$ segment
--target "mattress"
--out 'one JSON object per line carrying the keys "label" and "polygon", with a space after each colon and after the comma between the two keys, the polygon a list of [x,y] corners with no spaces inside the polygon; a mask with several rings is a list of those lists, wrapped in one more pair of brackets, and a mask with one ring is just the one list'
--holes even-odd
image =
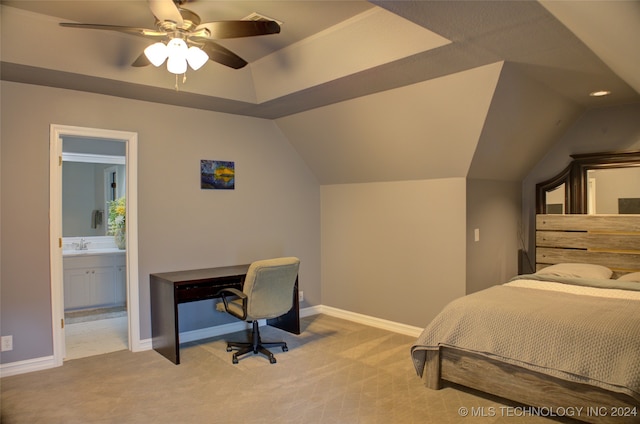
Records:
{"label": "mattress", "polygon": [[410,350],[417,374],[421,376],[424,369],[427,350],[438,350],[440,346],[453,347],[568,381],[578,382],[625,394],[640,400],[640,284],[617,282],[613,280],[601,281],[533,275],[527,275],[505,284],[497,286],[454,300],[425,328]]}

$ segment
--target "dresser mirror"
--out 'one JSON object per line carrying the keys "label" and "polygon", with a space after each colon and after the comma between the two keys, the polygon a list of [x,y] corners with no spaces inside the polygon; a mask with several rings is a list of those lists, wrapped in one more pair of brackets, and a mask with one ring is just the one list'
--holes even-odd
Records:
{"label": "dresser mirror", "polygon": [[574,159],[564,170],[554,177],[536,185],[536,214],[640,214],[640,150],[639,151],[621,152],[582,154],[570,155]]}

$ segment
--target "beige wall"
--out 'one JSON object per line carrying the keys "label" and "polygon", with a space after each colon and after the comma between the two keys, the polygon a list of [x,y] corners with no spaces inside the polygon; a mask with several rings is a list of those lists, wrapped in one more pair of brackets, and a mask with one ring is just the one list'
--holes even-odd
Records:
{"label": "beige wall", "polygon": [[465,178],[445,179],[322,186],[321,190],[322,218],[322,297],[324,305],[419,327],[426,325],[450,300],[465,294]]}
{"label": "beige wall", "polygon": [[[148,273],[239,263],[276,255],[298,255],[302,260],[300,288],[305,291],[305,306],[321,304],[409,325],[424,326],[452,299],[504,280],[515,271],[519,227],[527,233],[533,185],[563,168],[569,153],[639,148],[638,104],[587,112],[523,183],[523,223],[517,223],[517,184],[459,178],[321,186],[273,121],[3,81],[1,102],[1,278],[0,317],[3,335],[14,335],[14,350],[2,354],[2,363],[52,355],[49,262],[49,125],[60,124],[138,132],[140,326],[142,339],[150,337]],[[234,191],[204,191],[199,189],[199,161],[203,159],[235,160],[238,180]],[[183,311],[181,331],[198,329],[229,320],[226,316],[212,316],[210,302],[191,304]],[[480,228],[481,243],[472,242],[474,228]]]}
{"label": "beige wall", "polygon": [[[467,242],[466,259],[466,293],[470,294],[507,281],[518,274],[518,249],[522,248],[521,220],[521,188],[520,183],[488,180],[477,180],[467,179],[467,223],[466,238]],[[477,228],[479,237],[476,242],[475,232]]]}
{"label": "beige wall", "polygon": [[[308,304],[320,304],[320,187],[305,164],[271,121],[58,89],[2,81],[1,106],[1,207],[2,227],[1,250],[1,311],[2,335],[13,335],[14,350],[2,354],[2,363],[52,355],[49,261],[49,125],[56,124],[138,132],[138,170],[140,325],[142,339],[150,337],[148,274],[155,272],[235,264],[278,255],[295,255],[301,258],[300,284]],[[199,186],[199,165],[201,159],[236,161],[236,189],[232,191],[201,190]],[[209,304],[194,305],[184,322],[184,330],[212,325],[219,319]]]}

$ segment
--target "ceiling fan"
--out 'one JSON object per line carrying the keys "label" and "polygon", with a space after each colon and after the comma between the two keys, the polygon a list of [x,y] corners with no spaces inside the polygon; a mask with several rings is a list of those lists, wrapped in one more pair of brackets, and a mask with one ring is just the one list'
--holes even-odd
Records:
{"label": "ceiling fan", "polygon": [[176,75],[186,73],[188,63],[192,69],[198,69],[210,60],[235,69],[239,69],[247,65],[246,61],[213,40],[275,34],[280,33],[280,25],[274,20],[252,20],[218,21],[202,23],[200,17],[195,13],[180,6],[188,0],[148,0],[149,7],[156,20],[156,29],[139,28],[113,25],[70,23],[59,23],[64,27],[105,30],[121,32],[156,40],[157,42],[151,45],[133,62],[131,66],[140,67],[149,65],[160,66],[166,59],[168,70]]}

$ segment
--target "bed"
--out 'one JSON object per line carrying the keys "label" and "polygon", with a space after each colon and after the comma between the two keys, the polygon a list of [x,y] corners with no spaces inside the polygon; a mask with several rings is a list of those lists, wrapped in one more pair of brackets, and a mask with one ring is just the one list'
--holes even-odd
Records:
{"label": "bed", "polygon": [[592,423],[640,423],[640,215],[537,215],[536,220],[536,273],[519,276],[507,282],[453,301],[427,326],[410,350],[417,373],[430,389],[439,389],[445,381],[462,385],[545,411],[582,411],[573,418]]}

